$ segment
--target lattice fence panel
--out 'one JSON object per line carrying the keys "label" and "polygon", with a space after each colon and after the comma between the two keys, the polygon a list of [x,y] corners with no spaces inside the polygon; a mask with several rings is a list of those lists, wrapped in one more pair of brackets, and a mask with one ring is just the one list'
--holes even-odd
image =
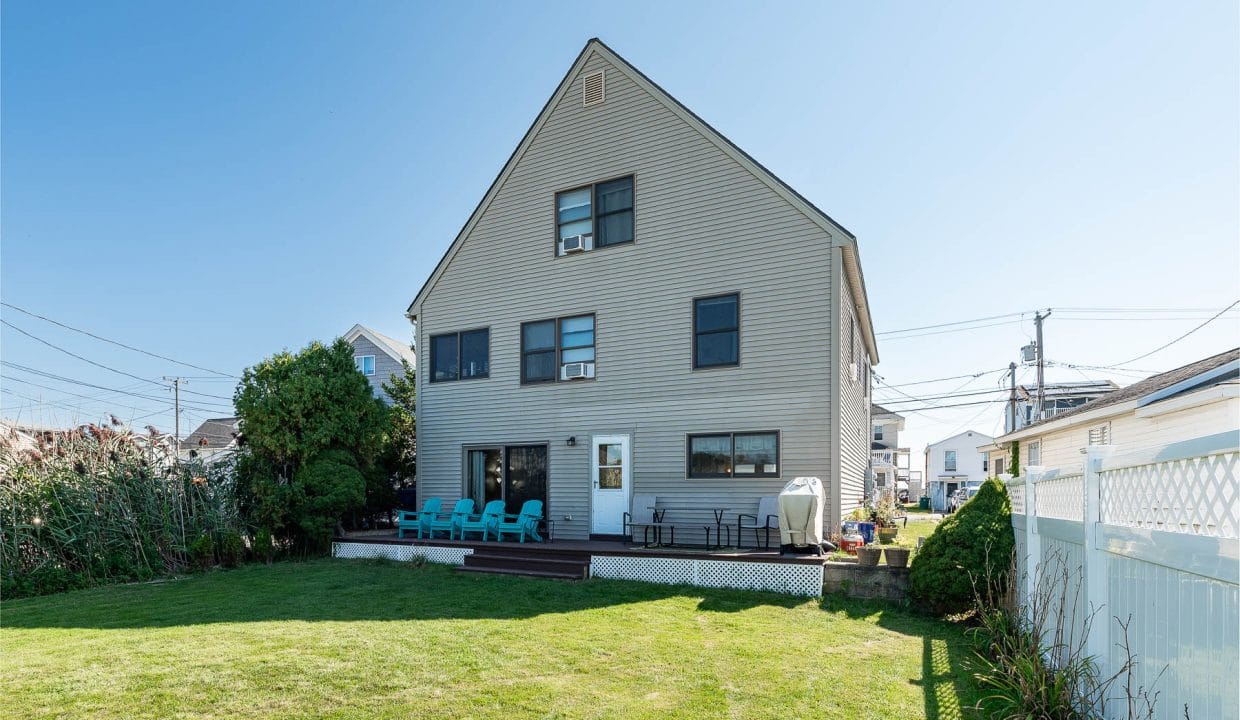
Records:
{"label": "lattice fence panel", "polygon": [[1023,478],[1016,478],[1009,482],[1007,486],[1008,493],[1011,505],[1012,514],[1020,515],[1024,515],[1026,511],[1025,504],[1025,486]]}
{"label": "lattice fence panel", "polygon": [[596,554],[591,561],[591,573],[594,577],[643,581],[665,584],[683,584],[704,587],[760,590],[807,596],[821,595],[823,583],[822,567],[818,565],[767,563],[696,559],[601,556]]}
{"label": "lattice fence panel", "polygon": [[423,557],[429,562],[454,565],[462,565],[465,556],[473,553],[472,548],[429,546],[423,546],[350,542],[333,542],[333,557],[348,559],[367,559],[384,558],[397,561],[409,561],[416,557]]}
{"label": "lattice fence panel", "polygon": [[1224,538],[1240,538],[1240,492],[1238,488],[1237,475],[1240,453],[1230,452],[1213,455],[1107,470],[1100,473],[1100,499],[1101,521],[1108,524]]}
{"label": "lattice fence panel", "polygon": [[1037,516],[1042,517],[1081,521],[1084,517],[1085,504],[1084,499],[1084,476],[1080,474],[1073,474],[1038,481],[1036,486],[1037,498]]}

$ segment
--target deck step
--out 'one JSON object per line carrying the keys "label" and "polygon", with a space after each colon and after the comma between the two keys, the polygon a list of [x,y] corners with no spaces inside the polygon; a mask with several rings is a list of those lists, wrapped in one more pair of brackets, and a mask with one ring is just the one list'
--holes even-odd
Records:
{"label": "deck step", "polygon": [[583,574],[579,573],[524,569],[508,567],[493,567],[464,565],[454,568],[459,572],[535,577],[570,580],[584,580]]}
{"label": "deck step", "polygon": [[569,559],[554,557],[543,557],[521,554],[475,553],[464,557],[464,565],[468,567],[499,569],[514,571],[544,572],[580,578],[586,577],[589,564],[588,559]]}

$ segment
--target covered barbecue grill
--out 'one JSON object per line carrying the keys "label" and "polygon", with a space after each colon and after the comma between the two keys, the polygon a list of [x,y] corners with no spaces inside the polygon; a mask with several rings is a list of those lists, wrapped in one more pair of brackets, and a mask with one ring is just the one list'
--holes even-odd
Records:
{"label": "covered barbecue grill", "polygon": [[818,477],[797,477],[788,483],[779,494],[779,525],[781,552],[794,551],[798,548],[803,551],[820,552],[822,541],[822,527],[825,499],[822,483]]}

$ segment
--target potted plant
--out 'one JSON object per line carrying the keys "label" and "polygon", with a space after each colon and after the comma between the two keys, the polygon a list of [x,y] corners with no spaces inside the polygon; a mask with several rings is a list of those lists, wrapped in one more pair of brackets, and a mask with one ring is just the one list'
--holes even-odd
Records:
{"label": "potted plant", "polygon": [[884,553],[886,557],[887,565],[892,568],[907,568],[910,555],[910,549],[906,547],[891,546],[884,548]]}
{"label": "potted plant", "polygon": [[857,548],[857,555],[858,565],[863,566],[877,566],[882,553],[882,548],[872,545],[868,545]]}
{"label": "potted plant", "polygon": [[878,540],[884,545],[892,543],[898,534],[898,529],[895,524],[895,518],[899,513],[892,493],[882,493],[874,507],[874,515],[877,526]]}

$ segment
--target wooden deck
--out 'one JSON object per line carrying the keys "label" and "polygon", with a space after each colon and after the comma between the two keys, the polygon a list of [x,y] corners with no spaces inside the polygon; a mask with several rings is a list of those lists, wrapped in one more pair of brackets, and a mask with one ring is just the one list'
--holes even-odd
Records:
{"label": "wooden deck", "polygon": [[711,550],[689,547],[649,548],[642,545],[616,541],[594,540],[558,540],[541,543],[529,543],[465,540],[398,538],[395,530],[349,532],[335,540],[342,542],[426,546],[458,547],[523,556],[561,556],[566,554],[593,555],[621,555],[625,556],[724,560],[733,561],[821,565],[827,562],[826,556],[782,555],[776,550],[764,550],[729,548]]}

